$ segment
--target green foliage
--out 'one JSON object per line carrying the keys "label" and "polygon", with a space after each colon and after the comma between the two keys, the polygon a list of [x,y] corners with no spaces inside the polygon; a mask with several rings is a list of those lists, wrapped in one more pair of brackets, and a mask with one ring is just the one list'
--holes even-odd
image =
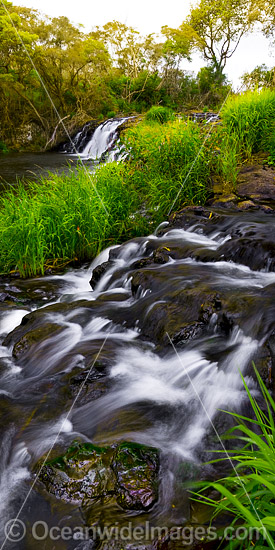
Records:
{"label": "green foliage", "polygon": [[204,104],[210,105],[212,109],[222,104],[226,98],[231,89],[231,87],[227,81],[226,77],[221,73],[217,74],[212,66],[201,68],[197,75],[197,82],[199,94]]}
{"label": "green foliage", "polygon": [[134,184],[143,198],[152,220],[156,223],[162,222],[168,214],[172,206],[174,210],[187,203],[198,204],[203,204],[209,195],[210,165],[209,160],[212,153],[202,147],[204,134],[197,124],[191,121],[176,120],[165,124],[152,124],[146,121],[133,128],[128,130],[124,140],[131,153],[130,167],[132,167],[132,176]]}
{"label": "green foliage", "polygon": [[[217,44],[224,26],[225,0],[217,4],[217,0],[201,0],[199,7],[191,10],[190,17],[177,30],[165,26],[161,29],[166,41],[159,43],[152,33],[144,37],[133,28],[117,21],[108,22],[102,27],[96,27],[89,33],[85,33],[80,26],[75,26],[64,16],[53,18],[42,15],[36,10],[13,5],[5,0],[0,7],[0,43],[1,47],[0,80],[0,108],[1,128],[0,139],[13,149],[36,148],[45,149],[55,145],[64,134],[61,118],[70,133],[91,119],[115,113],[129,114],[146,111],[154,105],[180,110],[184,108],[201,108],[205,102],[211,109],[221,104],[224,99],[228,89],[218,62],[206,56],[211,66],[201,70],[196,78],[190,75],[179,66],[183,59],[189,59],[192,49],[198,47],[206,52],[209,29],[215,29],[213,48],[222,46],[223,55],[227,56],[233,52],[222,44]],[[229,29],[226,40],[234,40],[242,27],[247,11],[242,0],[234,0],[229,7]],[[214,14],[213,26],[208,13]],[[31,134],[33,143],[29,139]]]}
{"label": "green foliage", "polygon": [[51,174],[37,183],[30,183],[26,189],[21,185],[14,191],[5,192],[0,198],[0,236],[1,240],[0,271],[6,273],[13,269],[18,270],[23,277],[44,273],[46,267],[52,266],[61,267],[72,261],[83,261],[92,258],[107,246],[148,232],[151,225],[156,225],[168,216],[171,206],[175,209],[184,204],[203,204],[209,193],[208,185],[210,177],[209,153],[202,147],[204,135],[198,125],[190,121],[177,120],[162,124],[145,123],[126,131],[124,138],[131,158],[127,164],[109,163],[91,174],[82,168],[67,175],[57,175]]}
{"label": "green foliage", "polygon": [[[255,537],[249,548],[260,549],[270,548],[274,550],[275,524],[275,483],[274,479],[275,463],[275,427],[274,423],[275,403],[260,377],[255,367],[255,371],[265,404],[265,413],[250,391],[244,379],[243,381],[255,418],[250,418],[234,413],[229,413],[236,419],[236,425],[227,433],[227,438],[235,440],[243,444],[240,449],[228,451],[231,463],[236,465],[234,472],[230,476],[213,483],[205,484],[203,490],[213,489],[219,493],[220,497],[217,501],[200,493],[200,497],[214,509],[213,519],[220,514],[227,513],[232,517],[232,526],[244,525],[247,529],[254,528],[258,530],[259,538]],[[224,548],[229,550],[247,548],[248,541],[232,540]]]}
{"label": "green foliage", "polygon": [[50,174],[48,179],[43,179],[37,183],[30,183],[26,189],[21,185],[17,190],[4,193],[0,198],[0,225],[1,245],[0,272],[8,272],[12,269],[18,270],[23,277],[43,274],[47,265],[62,266],[71,261],[79,261],[94,257],[101,250],[110,245],[118,242],[129,234],[138,232],[138,220],[134,215],[137,204],[137,196],[128,185],[126,193],[124,177],[127,168],[114,163],[104,166],[92,176],[85,170],[81,169],[68,175],[56,175]]}
{"label": "green foliage", "polygon": [[242,77],[242,82],[246,89],[254,90],[256,89],[269,88],[274,89],[275,85],[275,68],[270,69],[269,70],[265,64],[256,67],[249,73],[245,73]]}
{"label": "green foliage", "polygon": [[232,191],[235,189],[238,175],[238,167],[242,161],[239,149],[239,143],[237,137],[233,134],[228,134],[222,125],[217,125],[213,130],[206,142],[205,146],[212,154],[210,159],[211,167],[211,172],[215,178],[218,176],[225,187],[225,189]]}
{"label": "green foliage", "polygon": [[230,98],[222,108],[221,115],[225,133],[235,141],[243,158],[250,158],[252,154],[265,149],[272,154],[274,154],[274,139],[273,137],[275,129],[275,92],[270,90],[263,90],[261,91],[247,92],[238,96]]}
{"label": "green foliage", "polygon": [[107,116],[108,119],[114,118],[116,115],[115,111],[109,111],[106,116]]}
{"label": "green foliage", "polygon": [[145,118],[148,122],[149,121],[157,122],[162,124],[174,119],[175,117],[174,113],[169,109],[167,107],[159,106],[152,106],[148,112],[146,114]]}
{"label": "green foliage", "polygon": [[1,141],[0,142],[0,153],[8,153],[9,151],[5,143]]}
{"label": "green foliage", "polygon": [[206,61],[214,70],[218,79],[222,74],[227,61],[234,53],[243,35],[248,32],[259,19],[260,15],[260,10],[255,8],[255,2],[251,0],[200,0],[195,6],[191,8],[189,16],[183,22],[178,29],[169,29],[163,26],[163,31],[168,32],[169,44],[172,43],[175,52],[182,51],[190,53],[193,49],[201,51]]}

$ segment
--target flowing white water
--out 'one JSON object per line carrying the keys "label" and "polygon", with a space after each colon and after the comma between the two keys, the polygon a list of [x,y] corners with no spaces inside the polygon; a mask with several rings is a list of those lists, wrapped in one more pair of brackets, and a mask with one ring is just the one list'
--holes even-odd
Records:
{"label": "flowing white water", "polygon": [[[2,525],[12,517],[11,508],[11,503],[16,498],[18,503],[23,496],[23,486],[30,477],[31,475],[29,470],[30,456],[28,450],[23,442],[17,443],[12,448],[12,444],[15,434],[15,430],[11,427],[4,436],[1,443],[0,462],[0,493],[1,497],[0,502],[0,514],[1,520],[0,525]],[[0,531],[0,542],[4,538],[1,528]]]}
{"label": "flowing white water", "polygon": [[0,319],[0,336],[2,336],[9,333],[10,332],[20,324],[24,316],[28,314],[28,310],[25,310],[15,309],[11,311],[6,313],[1,314]]}
{"label": "flowing white water", "polygon": [[114,160],[114,154],[113,147],[118,138],[117,129],[120,126],[127,120],[127,118],[118,119],[110,120],[106,121],[98,126],[95,131],[92,137],[83,150],[79,155],[84,159],[89,159],[100,160],[100,159],[104,153],[109,152],[112,156],[112,160]]}
{"label": "flowing white water", "polygon": [[[234,308],[229,311],[229,328],[223,332],[219,326],[218,311],[212,312],[206,333],[178,348],[175,354],[169,343],[160,350],[148,335],[144,337],[143,328],[153,329],[159,318],[151,314],[159,307],[165,306],[168,302],[173,305],[174,293],[181,292],[184,301],[186,291],[201,290],[227,297],[234,294],[236,303],[243,298],[251,300],[262,296],[275,281],[274,273],[253,270],[244,265],[226,261],[196,261],[191,253],[197,249],[214,255],[232,235],[217,229],[207,236],[197,223],[190,230],[174,229],[159,237],[154,235],[132,241],[115,250],[113,246],[100,254],[89,267],[68,272],[64,275],[48,277],[48,281],[59,288],[59,295],[52,309],[42,308],[37,313],[37,323],[33,325],[36,313],[23,325],[33,328],[56,325],[57,331],[32,345],[30,353],[23,348],[22,362],[11,358],[12,348],[0,346],[1,383],[1,397],[8,414],[15,408],[14,432],[7,431],[3,438],[3,458],[0,464],[2,509],[6,508],[9,516],[17,512],[16,505],[12,508],[13,496],[30,478],[30,454],[34,463],[57,442],[62,449],[68,448],[73,440],[79,439],[100,444],[112,444],[117,441],[128,440],[158,447],[168,460],[198,462],[214,427],[221,435],[224,427],[219,409],[239,410],[246,401],[246,395],[239,372],[241,371],[252,391],[256,392],[254,381],[248,376],[247,371],[269,329],[268,323],[271,307],[265,320],[263,312],[255,306],[242,317],[242,301],[237,314]],[[0,332],[2,337],[19,325],[28,311],[15,308],[0,317]],[[165,264],[148,263],[140,273],[139,259],[152,259],[157,248],[164,249],[171,255]],[[88,283],[94,269],[109,259],[111,251],[111,260],[93,291]],[[134,277],[140,275],[140,284],[133,290]],[[171,318],[171,324],[180,313],[180,305]],[[171,467],[168,477],[172,488],[173,472]],[[265,321],[267,327],[261,334],[260,328]],[[73,409],[69,414],[70,405],[77,396]],[[97,354],[104,342],[103,351],[98,359]],[[87,373],[90,380],[81,387]],[[71,382],[71,377],[77,378],[76,387]]]}
{"label": "flowing white water", "polygon": [[[157,407],[158,414],[153,426],[140,432],[123,432],[123,438],[137,439],[148,445],[154,445],[166,452],[177,454],[183,458],[196,461],[196,452],[203,444],[203,440],[212,423],[219,408],[231,410],[240,407],[246,397],[239,371],[244,372],[259,344],[246,336],[239,330],[235,334],[230,343],[235,345],[234,352],[219,365],[205,359],[202,353],[197,350],[187,351],[171,354],[163,359],[151,352],[142,352],[135,348],[131,348],[121,354],[111,372],[111,376],[114,380],[114,390],[96,402],[84,406],[73,412],[72,422],[75,430],[80,430],[85,425],[84,434],[89,435],[98,423],[103,426],[116,412],[128,406],[145,402],[153,411]],[[168,421],[166,412],[167,406],[172,412]],[[248,384],[253,386],[252,380],[247,379]],[[162,408],[163,414],[159,414]]]}

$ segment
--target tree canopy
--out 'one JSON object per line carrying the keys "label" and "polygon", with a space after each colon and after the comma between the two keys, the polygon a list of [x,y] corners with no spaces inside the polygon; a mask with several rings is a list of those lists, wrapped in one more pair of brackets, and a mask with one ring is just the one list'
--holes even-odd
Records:
{"label": "tree canopy", "polygon": [[[6,142],[17,148],[36,134],[37,148],[53,142],[57,127],[62,128],[61,122],[65,119],[70,133],[90,119],[145,111],[155,104],[159,104],[180,110],[205,104],[216,106],[222,101],[229,88],[224,73],[227,60],[234,54],[242,37],[258,23],[266,35],[274,39],[275,19],[274,0],[199,0],[198,4],[192,7],[188,16],[176,30],[167,26],[162,27],[162,36],[149,35],[143,36],[134,28],[118,21],[107,22],[103,27],[96,27],[85,33],[82,27],[73,25],[66,16],[52,18],[42,15],[36,10],[14,5],[4,0],[0,5],[0,142]],[[188,63],[194,51],[200,51],[208,65],[195,76],[188,72]]]}
{"label": "tree canopy", "polygon": [[202,53],[204,58],[214,69],[217,74],[223,72],[227,61],[235,52],[243,36],[252,29],[255,24],[259,19],[259,10],[255,5],[254,0],[201,0],[196,6],[191,8],[190,13],[186,20],[180,25],[178,29],[169,29],[170,40],[174,46],[175,50],[183,51],[189,46],[190,50],[198,50]]}

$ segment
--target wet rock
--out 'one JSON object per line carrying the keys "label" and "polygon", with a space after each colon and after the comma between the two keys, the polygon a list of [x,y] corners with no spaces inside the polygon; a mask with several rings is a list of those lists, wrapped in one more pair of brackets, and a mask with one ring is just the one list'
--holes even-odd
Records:
{"label": "wet rock", "polygon": [[[180,346],[184,345],[189,341],[207,334],[208,330],[214,328],[224,335],[228,335],[232,329],[236,315],[234,311],[234,306],[233,299],[226,302],[224,297],[221,298],[219,293],[213,291],[202,283],[195,288],[188,288],[181,290],[166,292],[166,300],[157,301],[150,309],[144,318],[140,318],[140,325],[142,333],[159,345],[166,346],[171,341],[176,345]],[[212,320],[215,322],[212,328]]]}
{"label": "wet rock", "polygon": [[78,369],[78,373],[71,376],[70,374],[69,379],[70,394],[74,399],[77,395],[78,402],[78,406],[81,406],[91,401],[100,397],[110,389],[112,385],[110,378],[108,377],[110,366],[106,360],[105,362],[99,361],[92,361],[92,363],[87,365],[87,368],[83,369]]}
{"label": "wet rock", "polygon": [[186,326],[180,329],[180,331],[173,335],[171,339],[171,340],[175,346],[180,347],[184,345],[189,341],[201,336],[202,336],[204,327],[204,324],[199,322],[196,322],[192,323],[186,324]]}
{"label": "wet rock", "polygon": [[62,313],[66,312],[70,310],[70,306],[68,304],[64,304],[58,303],[36,311],[32,312],[25,316],[23,318],[20,325],[10,332],[4,340],[2,345],[9,347],[14,345],[26,335],[29,331],[33,331],[40,330],[40,335],[43,339],[43,325],[49,325],[48,314],[59,312],[57,313]]}
{"label": "wet rock", "polygon": [[[215,250],[204,247],[193,246],[193,249],[186,255],[187,250],[183,250],[182,258],[189,256],[193,258],[204,262],[229,261],[233,261],[247,266],[254,270],[261,270],[266,269],[270,271],[274,271],[275,255],[275,224],[273,218],[275,211],[269,206],[259,204],[255,204],[255,208],[251,206],[252,201],[243,201],[244,209],[235,208],[219,208],[218,213],[211,206],[211,210],[200,209],[198,218],[199,222],[198,228],[205,234],[210,236],[216,230],[222,235],[229,238]],[[189,208],[183,210],[175,216],[175,221],[171,220],[169,226],[165,228],[165,232],[169,235],[169,229],[174,229],[174,224],[185,229],[193,223],[196,211]],[[270,216],[267,222],[266,213]]]}
{"label": "wet rock", "polygon": [[43,305],[48,301],[55,299],[59,296],[61,287],[66,283],[61,280],[55,280],[51,278],[44,277],[43,279],[30,279],[26,280],[9,276],[2,276],[0,279],[0,301],[10,301],[27,306],[32,306],[35,304],[38,306]]}
{"label": "wet rock", "polygon": [[221,217],[218,213],[213,213],[211,209],[206,207],[198,206],[190,206],[184,208],[181,210],[172,214],[169,219],[169,225],[162,229],[159,233],[159,235],[163,235],[165,233],[171,228],[181,228],[185,229],[198,222],[204,225],[208,223],[211,219],[211,223],[218,221]]}
{"label": "wet rock", "polygon": [[60,326],[56,324],[52,323],[48,323],[41,328],[31,331],[27,332],[13,347],[13,358],[17,359],[21,358],[25,353],[29,351],[31,347],[46,340],[46,339],[55,334],[56,335],[62,330]]}
{"label": "wet rock", "polygon": [[147,448],[141,445],[125,443],[118,447],[112,465],[113,470],[115,473],[117,484],[116,490],[117,494],[117,501],[124,509],[143,510],[150,509],[157,500],[157,483],[158,461],[158,454],[156,449]]}
{"label": "wet rock", "polygon": [[212,207],[222,207],[227,209],[230,208],[236,210],[237,210],[236,202],[237,198],[235,194],[230,194],[228,195],[224,195],[214,200],[211,204]]}
{"label": "wet rock", "polygon": [[256,235],[251,238],[248,234],[242,237],[234,236],[232,238],[219,248],[219,257],[227,261],[231,261],[248,266],[249,267],[254,270],[268,269],[270,271],[274,271],[275,267],[275,242],[273,239],[272,234],[263,237]]}
{"label": "wet rock", "polygon": [[149,258],[149,257],[147,258],[143,258],[134,262],[135,263],[131,264],[131,269],[137,270],[135,269],[141,269],[150,265],[152,265],[153,261],[153,258]]}
{"label": "wet rock", "polygon": [[10,294],[8,293],[0,293],[0,302],[5,302],[7,301],[16,302],[16,298]]}
{"label": "wet rock", "polygon": [[82,445],[76,445],[71,447],[63,457],[59,457],[48,463],[43,468],[39,477],[46,487],[49,493],[53,493],[56,497],[69,502],[85,505],[91,500],[101,498],[114,493],[115,485],[115,478],[110,466],[114,451],[112,448],[97,447],[91,444],[85,443]]}
{"label": "wet rock", "polygon": [[89,282],[93,290],[95,289],[96,285],[112,264],[111,262],[107,261],[99,265],[94,269],[92,273],[92,277]]}
{"label": "wet rock", "polygon": [[237,205],[240,210],[244,210],[259,209],[260,207],[259,205],[255,205],[255,203],[253,201],[249,200],[245,201],[242,201],[237,203]]}
{"label": "wet rock", "polygon": [[124,443],[107,447],[98,447],[89,443],[74,444],[64,456],[56,458],[46,463],[39,475],[40,479],[50,493],[67,502],[76,503],[86,507],[99,499],[109,499],[115,497],[118,505],[127,510],[144,511],[151,508],[158,498],[158,476],[159,464],[158,453],[156,449],[143,446],[136,443]]}
{"label": "wet rock", "polygon": [[161,247],[154,251],[153,256],[154,263],[164,264],[168,262],[169,262],[170,258],[169,257],[170,249],[167,247]]}

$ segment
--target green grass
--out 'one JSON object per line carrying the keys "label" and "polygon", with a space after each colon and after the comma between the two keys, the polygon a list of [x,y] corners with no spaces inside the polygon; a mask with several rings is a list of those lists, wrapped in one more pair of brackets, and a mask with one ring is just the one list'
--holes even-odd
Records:
{"label": "green grass", "polygon": [[204,484],[204,490],[214,489],[220,495],[217,500],[199,493],[201,503],[201,498],[214,509],[213,519],[223,513],[229,514],[232,518],[232,527],[244,526],[248,530],[258,529],[258,534],[248,547],[248,541],[232,540],[224,547],[229,550],[247,548],[259,550],[269,548],[274,550],[275,546],[275,427],[274,423],[275,409],[275,403],[255,368],[256,375],[264,398],[266,413],[262,410],[256,399],[252,396],[243,378],[243,382],[255,417],[249,418],[238,414],[230,413],[236,419],[236,425],[227,433],[227,438],[241,442],[242,446],[240,449],[228,451],[231,460],[236,466],[235,470],[231,475],[216,482]]}
{"label": "green grass", "polygon": [[230,136],[235,145],[238,149],[240,156],[244,159],[250,159],[253,154],[262,151],[268,151],[272,154],[275,154],[275,145],[274,141],[275,127],[275,92],[264,88],[261,92],[256,91],[252,92],[248,92],[229,98],[221,111],[221,115],[224,131],[227,136]]}
{"label": "green grass", "polygon": [[0,264],[0,273],[6,273],[16,269],[22,277],[34,276],[44,272],[48,266],[61,267],[70,262],[82,261],[92,259],[105,247],[147,232],[166,218],[174,201],[174,210],[185,204],[204,204],[209,192],[208,185],[210,175],[209,160],[204,151],[200,151],[203,137],[198,126],[191,122],[176,121],[168,123],[145,123],[127,131],[125,140],[130,151],[130,161],[124,164],[111,163],[101,167],[90,174],[83,169],[60,176],[52,174],[36,183],[30,183],[27,188],[21,185],[14,191],[5,192],[0,198],[0,235],[1,241]]}
{"label": "green grass", "polygon": [[131,153],[130,165],[133,170],[133,179],[135,187],[143,197],[151,217],[156,224],[164,220],[173,204],[173,211],[187,204],[204,204],[209,194],[210,168],[210,159],[213,153],[203,147],[204,134],[200,127],[192,121],[175,120],[161,125],[146,121],[127,131],[124,140]]}
{"label": "green grass", "polygon": [[152,106],[146,114],[145,116],[145,120],[151,122],[156,122],[160,124],[161,124],[174,120],[175,116],[173,111],[170,109],[166,107],[160,106]]}
{"label": "green grass", "polygon": [[27,188],[21,185],[14,191],[7,192],[0,196],[0,230],[1,240],[0,271],[6,273],[13,269],[18,271],[24,277],[44,273],[46,266],[62,266],[71,261],[81,261],[93,257],[106,246],[122,241],[129,232],[132,236],[139,231],[139,221],[133,214],[137,207],[137,196],[131,188],[126,189],[124,179],[125,166],[106,165],[92,176],[82,169],[67,175],[54,175],[37,183],[30,183]]}

